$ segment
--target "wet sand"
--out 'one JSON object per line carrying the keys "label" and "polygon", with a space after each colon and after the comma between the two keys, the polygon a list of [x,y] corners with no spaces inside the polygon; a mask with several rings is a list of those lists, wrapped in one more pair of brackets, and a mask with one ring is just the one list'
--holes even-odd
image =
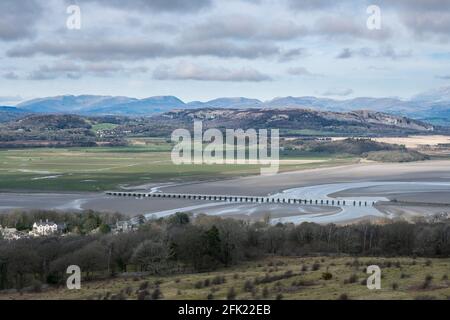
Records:
{"label": "wet sand", "polygon": [[[130,215],[142,214],[162,216],[172,214],[178,211],[186,211],[252,219],[262,219],[268,212],[275,221],[293,221],[300,222],[310,218],[318,222],[332,222],[340,216],[340,222],[352,220],[352,216],[348,212],[343,215],[340,208],[329,207],[302,206],[271,204],[230,204],[178,199],[143,199],[110,197],[102,193],[29,193],[0,193],[0,211],[6,212],[14,208],[38,209],[75,210],[89,209],[112,212],[120,212]],[[279,174],[271,176],[256,176],[217,181],[185,183],[181,185],[165,185],[157,189],[164,192],[204,194],[254,195],[258,196],[273,195],[288,189],[310,186],[318,186],[328,184],[379,181],[450,182],[450,161],[427,161],[423,162],[383,164],[379,163],[362,163],[336,167],[320,168]],[[406,201],[413,199],[417,201],[441,201],[450,198],[450,190],[423,190],[417,193],[413,190],[399,191],[368,187],[341,191],[331,195],[335,197],[354,197],[358,196],[393,197]],[[360,208],[360,212],[353,220],[359,220],[365,217],[378,217],[371,210]],[[407,214],[397,209],[384,212],[385,216]],[[136,189],[151,191],[155,191],[155,185],[146,185]],[[414,206],[410,211],[416,210]]]}
{"label": "wet sand", "polygon": [[311,169],[293,172],[288,172],[270,176],[256,176],[220,181],[185,184],[178,186],[168,186],[160,189],[165,192],[186,193],[215,194],[231,194],[255,196],[262,196],[277,193],[290,188],[323,184],[353,182],[370,181],[419,181],[442,182],[450,182],[450,160],[444,160],[442,161],[429,161],[409,163],[361,163],[343,166],[326,168]]}

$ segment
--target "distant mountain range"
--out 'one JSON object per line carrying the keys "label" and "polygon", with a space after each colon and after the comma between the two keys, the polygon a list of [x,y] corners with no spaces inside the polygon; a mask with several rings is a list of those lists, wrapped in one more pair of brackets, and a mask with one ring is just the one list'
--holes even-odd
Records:
{"label": "distant mountain range", "polygon": [[357,110],[368,110],[393,114],[423,120],[435,124],[450,125],[450,87],[444,87],[439,89],[420,94],[408,100],[404,100],[397,98],[377,98],[363,97],[346,100],[337,100],[310,96],[300,97],[280,97],[267,101],[263,101],[243,97],[231,98],[220,98],[205,102],[195,101],[186,103],[174,96],[158,96],[141,99],[119,96],[107,96],[85,95],[76,96],[70,95],[42,98],[25,101],[13,107],[0,107],[0,119],[18,117],[25,113],[44,113],[75,114],[91,116],[98,115],[111,115],[144,116],[163,113],[175,109],[226,108],[244,109],[249,108],[304,108],[325,111],[347,112]]}

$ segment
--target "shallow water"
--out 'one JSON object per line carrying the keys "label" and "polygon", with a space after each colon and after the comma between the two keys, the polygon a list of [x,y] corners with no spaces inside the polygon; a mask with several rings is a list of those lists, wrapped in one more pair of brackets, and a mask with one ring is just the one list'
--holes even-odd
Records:
{"label": "shallow water", "polygon": [[[347,204],[354,201],[371,203],[379,201],[389,201],[387,197],[389,194],[430,192],[435,191],[446,191],[450,192],[450,183],[440,182],[357,182],[353,183],[345,183],[327,184],[289,189],[274,195],[274,197],[295,198],[327,200],[345,200]],[[273,222],[288,222],[299,223],[307,221],[321,223],[335,223],[354,220],[367,216],[384,217],[391,217],[373,206],[361,207],[360,206],[339,206],[341,210],[339,212],[331,214],[308,214],[275,219]],[[374,188],[376,196],[371,196],[367,188]],[[337,196],[351,190],[352,196]],[[361,195],[358,195],[358,190],[364,190]]]}

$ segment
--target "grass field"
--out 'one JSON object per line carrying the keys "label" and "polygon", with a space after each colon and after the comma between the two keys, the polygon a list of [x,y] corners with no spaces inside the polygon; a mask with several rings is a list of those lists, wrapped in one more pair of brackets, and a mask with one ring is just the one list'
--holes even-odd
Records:
{"label": "grass field", "polygon": [[113,129],[118,126],[118,125],[110,123],[99,123],[101,124],[96,124],[92,125],[92,130],[95,132],[101,130],[109,130]]}
{"label": "grass field", "polygon": [[[158,285],[164,299],[208,299],[226,299],[233,287],[236,299],[322,299],[331,300],[347,298],[352,299],[450,299],[450,282],[447,277],[450,272],[450,259],[376,258],[325,257],[303,258],[272,257],[262,260],[248,263],[215,272],[166,276],[123,276],[108,280],[87,282],[82,282],[81,290],[49,289],[39,293],[18,293],[0,294],[0,299],[134,299],[143,296],[142,291],[146,290],[150,296]],[[365,284],[369,276],[366,272],[367,265],[378,265],[381,269],[381,290],[369,290]],[[325,280],[322,275],[327,272],[331,274],[331,279]],[[223,277],[225,282],[215,281]]]}
{"label": "grass field", "polygon": [[[99,191],[116,188],[121,185],[138,185],[153,182],[160,182],[194,180],[211,179],[255,174],[259,174],[261,165],[174,165],[170,159],[171,144],[159,141],[151,143],[146,142],[125,147],[68,148],[64,149],[41,148],[0,150],[0,190],[8,191],[12,190],[61,191]],[[310,156],[286,159],[282,159],[280,171],[297,170],[320,166],[328,166],[355,162],[355,158],[344,158],[322,155],[315,157]]]}

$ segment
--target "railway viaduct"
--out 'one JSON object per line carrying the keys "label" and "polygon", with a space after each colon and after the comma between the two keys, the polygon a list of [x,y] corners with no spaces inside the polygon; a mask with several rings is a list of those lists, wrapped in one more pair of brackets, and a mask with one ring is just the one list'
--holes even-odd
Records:
{"label": "railway viaduct", "polygon": [[259,196],[216,195],[194,194],[187,194],[152,192],[148,193],[144,192],[107,191],[106,194],[110,196],[121,197],[133,197],[138,199],[151,198],[181,199],[190,200],[197,200],[218,202],[237,203],[258,203],[262,204],[265,203],[309,205],[322,206],[373,206],[374,202],[350,200],[318,199],[310,199],[288,198],[279,197]]}

